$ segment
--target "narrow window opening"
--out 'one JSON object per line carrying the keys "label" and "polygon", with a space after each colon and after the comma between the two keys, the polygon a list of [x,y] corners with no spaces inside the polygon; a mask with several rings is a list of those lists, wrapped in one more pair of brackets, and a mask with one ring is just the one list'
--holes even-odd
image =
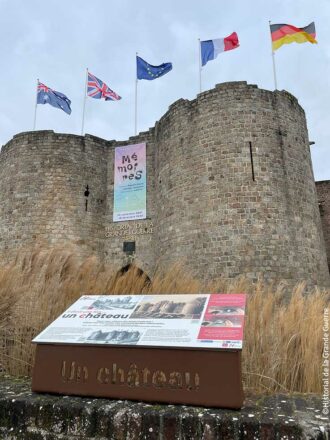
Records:
{"label": "narrow window opening", "polygon": [[89,187],[90,186],[86,185],[84,194],[85,198],[85,210],[87,213],[88,209],[88,198],[90,193],[89,188]]}
{"label": "narrow window opening", "polygon": [[253,142],[249,141],[250,156],[251,168],[252,176],[252,180],[255,181],[254,165],[253,156],[252,143]]}
{"label": "narrow window opening", "polygon": [[325,210],[324,206],[325,202],[324,200],[320,200],[318,203],[320,215],[322,218],[325,214]]}

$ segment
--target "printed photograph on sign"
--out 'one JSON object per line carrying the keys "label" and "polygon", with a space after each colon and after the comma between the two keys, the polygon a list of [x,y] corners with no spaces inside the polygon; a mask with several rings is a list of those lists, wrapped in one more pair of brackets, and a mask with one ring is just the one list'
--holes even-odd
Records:
{"label": "printed photograph on sign", "polygon": [[200,319],[207,297],[196,297],[196,295],[189,298],[190,295],[181,295],[183,296],[176,295],[176,300],[170,300],[165,297],[161,299],[155,297],[145,298],[137,307],[131,317],[132,318],[175,319]]}
{"label": "printed photograph on sign", "polygon": [[113,344],[119,344],[132,345],[137,344],[142,334],[138,331],[122,330],[117,330],[105,331],[99,330],[91,332],[91,333],[80,339],[80,341],[88,342],[92,343]]}
{"label": "printed photograph on sign", "polygon": [[207,340],[232,341],[230,347],[241,346],[243,337],[244,316],[245,310],[246,294],[227,294],[223,295],[215,294],[211,294],[204,314],[198,337],[199,340]]}
{"label": "printed photograph on sign", "polygon": [[113,222],[144,219],[146,218],[146,143],[131,145],[115,148],[114,173],[114,193]]}
{"label": "printed photograph on sign", "polygon": [[213,317],[208,316],[205,318],[207,319],[202,322],[202,326],[221,327],[241,327],[243,322],[243,318],[240,316],[222,315],[218,315],[220,316],[211,316]]}
{"label": "printed photograph on sign", "polygon": [[244,315],[244,308],[238,307],[222,306],[224,307],[216,306],[210,306],[208,309],[208,313],[212,315]]}
{"label": "printed photograph on sign", "polygon": [[139,300],[139,298],[138,297],[128,296],[124,296],[122,297],[115,297],[114,299],[106,297],[104,298],[98,299],[89,306],[88,305],[88,310],[95,309],[105,310],[122,309],[126,309],[130,310],[134,308]]}

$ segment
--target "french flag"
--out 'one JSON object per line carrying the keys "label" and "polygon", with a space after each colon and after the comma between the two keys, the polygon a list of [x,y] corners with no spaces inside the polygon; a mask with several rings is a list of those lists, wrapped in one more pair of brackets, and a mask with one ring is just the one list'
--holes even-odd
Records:
{"label": "french flag", "polygon": [[222,52],[231,50],[239,47],[239,42],[238,37],[236,32],[233,32],[232,34],[224,38],[215,39],[211,40],[201,41],[201,55],[202,67],[209,61],[213,60]]}

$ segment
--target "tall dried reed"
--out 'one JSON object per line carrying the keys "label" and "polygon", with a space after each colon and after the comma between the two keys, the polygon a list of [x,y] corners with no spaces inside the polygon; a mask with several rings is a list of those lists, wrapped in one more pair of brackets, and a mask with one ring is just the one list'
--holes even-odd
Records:
{"label": "tall dried reed", "polygon": [[248,303],[243,354],[243,377],[245,389],[254,392],[296,391],[301,392],[321,392],[322,326],[323,310],[329,302],[330,292],[315,290],[306,295],[304,284],[298,284],[291,291],[291,296],[284,295],[284,284],[272,286],[260,281],[255,284],[243,277],[231,281],[221,280],[207,285],[195,279],[180,265],[175,265],[165,272],[157,271],[151,281],[133,265],[124,273],[117,272],[101,263],[94,256],[81,261],[71,250],[59,249],[48,251],[39,249],[33,252],[21,253],[14,263],[0,268],[0,369],[7,373],[15,376],[30,375],[33,363],[34,351],[31,339],[83,294],[128,294],[215,293],[248,293]]}

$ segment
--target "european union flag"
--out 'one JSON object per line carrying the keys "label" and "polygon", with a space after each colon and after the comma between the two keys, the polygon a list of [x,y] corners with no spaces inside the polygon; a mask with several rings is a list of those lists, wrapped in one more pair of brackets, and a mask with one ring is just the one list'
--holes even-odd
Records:
{"label": "european union flag", "polygon": [[158,66],[155,66],[151,65],[138,56],[137,57],[137,79],[153,80],[158,78],[164,75],[169,72],[172,68],[172,63],[167,62],[162,64]]}
{"label": "european union flag", "polygon": [[56,108],[60,108],[61,109],[68,114],[71,114],[71,107],[70,109],[71,101],[67,96],[60,92],[55,91],[43,84],[39,82],[37,90],[37,104],[45,104],[47,103],[51,105]]}

